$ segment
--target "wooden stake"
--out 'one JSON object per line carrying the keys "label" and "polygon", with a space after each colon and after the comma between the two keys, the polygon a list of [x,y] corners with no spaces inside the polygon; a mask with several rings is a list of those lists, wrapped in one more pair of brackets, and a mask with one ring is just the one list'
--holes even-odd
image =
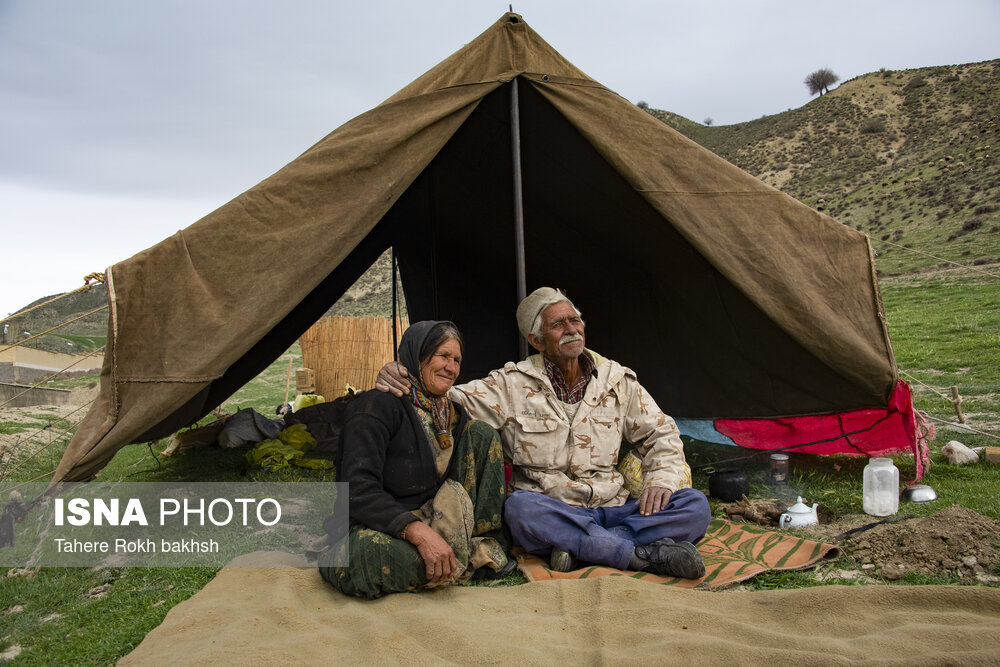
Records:
{"label": "wooden stake", "polygon": [[286,377],[286,389],[285,393],[284,404],[288,403],[289,394],[290,390],[290,381],[292,369],[292,363],[293,359],[289,358],[288,363],[288,367]]}
{"label": "wooden stake", "polygon": [[952,400],[959,422],[964,424],[966,423],[966,419],[963,414],[961,408],[962,399],[959,393],[957,386],[951,386]]}

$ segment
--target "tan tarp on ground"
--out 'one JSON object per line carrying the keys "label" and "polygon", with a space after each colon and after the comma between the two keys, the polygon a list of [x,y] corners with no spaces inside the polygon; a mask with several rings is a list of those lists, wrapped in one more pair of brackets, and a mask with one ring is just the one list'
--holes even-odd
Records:
{"label": "tan tarp on ground", "polygon": [[427,664],[565,665],[570,664],[643,665],[654,664],[705,665],[995,665],[1000,654],[1000,589],[975,586],[824,586],[797,590],[713,593],[664,587],[624,577],[542,582],[503,588],[454,587],[432,592],[391,595],[373,602],[349,598],[330,588],[314,569],[227,567],[190,599],[176,606],[119,665]]}
{"label": "tan tarp on ground", "polygon": [[867,238],[754,179],[592,80],[562,57],[515,15],[508,14],[466,46],[379,106],[340,127],[277,173],[176,235],[108,269],[111,325],[100,395],[71,442],[54,479],[90,478],[124,445],[164,436],[207,413],[281,354],[389,244],[398,249],[411,319],[455,318],[473,343],[465,365],[473,377],[515,354],[513,253],[498,246],[511,241],[510,137],[505,108],[510,82],[517,76],[522,100],[528,288],[552,283],[566,287],[588,316],[588,342],[598,341],[597,349],[634,367],[663,408],[679,417],[781,416],[885,405],[896,375],[874,281]]}

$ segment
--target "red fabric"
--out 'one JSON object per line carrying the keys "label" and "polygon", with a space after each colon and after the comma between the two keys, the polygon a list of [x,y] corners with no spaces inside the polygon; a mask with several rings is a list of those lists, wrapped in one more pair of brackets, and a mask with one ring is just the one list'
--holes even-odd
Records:
{"label": "red fabric", "polygon": [[[776,449],[817,454],[848,454],[872,456],[882,456],[909,450],[913,452],[916,463],[916,480],[922,479],[926,444],[918,435],[911,393],[907,384],[899,380],[885,409],[863,409],[829,415],[796,417],[777,419],[719,419],[715,421],[715,430],[729,437],[738,445],[746,448],[767,450]],[[798,447],[794,446],[800,443],[817,443]]]}

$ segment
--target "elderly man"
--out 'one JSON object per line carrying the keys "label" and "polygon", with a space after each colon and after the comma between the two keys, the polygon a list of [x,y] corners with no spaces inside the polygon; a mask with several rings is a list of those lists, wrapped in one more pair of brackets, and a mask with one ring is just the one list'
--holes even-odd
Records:
{"label": "elderly man", "polygon": [[[529,553],[548,555],[551,569],[567,571],[584,562],[684,578],[704,577],[705,567],[694,543],[704,536],[711,515],[707,499],[699,490],[680,488],[685,468],[682,443],[673,419],[661,412],[630,369],[585,348],[585,324],[579,311],[561,291],[543,286],[524,299],[516,310],[519,330],[540,354],[491,372],[486,378],[453,387],[451,397],[461,402],[472,416],[488,423],[500,432],[507,458],[513,463],[513,492],[504,505],[505,518],[516,541]],[[630,499],[622,476],[615,468],[623,440],[634,444],[643,464],[643,487],[639,499]],[[398,393],[408,388],[396,364],[389,363],[381,371],[375,388]]]}

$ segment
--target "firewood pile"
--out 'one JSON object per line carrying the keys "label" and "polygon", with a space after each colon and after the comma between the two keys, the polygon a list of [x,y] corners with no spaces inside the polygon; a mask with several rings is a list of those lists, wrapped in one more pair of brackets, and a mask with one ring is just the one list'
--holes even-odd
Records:
{"label": "firewood pile", "polygon": [[727,505],[722,508],[726,518],[733,521],[741,521],[758,524],[769,527],[779,527],[779,516],[787,511],[787,507],[772,499],[751,500],[744,496],[741,500]]}

